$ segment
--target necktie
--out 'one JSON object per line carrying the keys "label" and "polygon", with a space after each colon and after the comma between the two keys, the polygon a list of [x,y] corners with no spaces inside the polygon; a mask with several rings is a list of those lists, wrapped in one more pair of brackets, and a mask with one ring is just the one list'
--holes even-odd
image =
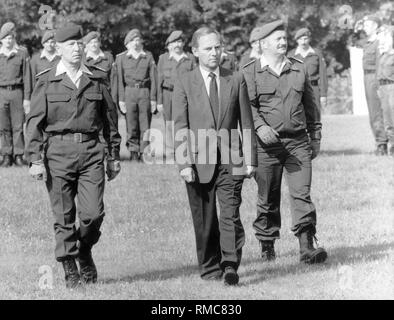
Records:
{"label": "necktie", "polygon": [[212,110],[214,115],[216,125],[218,124],[219,108],[219,104],[218,89],[216,80],[216,76],[213,72],[209,73],[209,77],[211,78],[209,92],[209,97],[211,105]]}

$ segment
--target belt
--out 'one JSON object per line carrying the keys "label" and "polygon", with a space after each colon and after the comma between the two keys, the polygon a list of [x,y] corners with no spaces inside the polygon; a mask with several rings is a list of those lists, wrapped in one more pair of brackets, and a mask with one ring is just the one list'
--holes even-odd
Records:
{"label": "belt", "polygon": [[169,91],[173,91],[174,87],[173,85],[167,85],[169,86],[162,85],[162,88]]}
{"label": "belt", "polygon": [[306,134],[306,130],[300,130],[292,133],[284,132],[279,132],[279,138],[295,138],[300,136]]}
{"label": "belt", "polygon": [[59,139],[59,140],[72,141],[78,143],[86,142],[87,141],[94,140],[98,138],[98,133],[96,132],[92,133],[64,133],[66,134],[59,133],[55,133],[48,135],[51,137],[55,137]]}
{"label": "belt", "polygon": [[0,85],[0,88],[6,90],[15,90],[20,88],[23,86],[20,84],[16,84],[12,85],[8,85],[4,86]]}
{"label": "belt", "polygon": [[364,74],[372,74],[376,73],[376,70],[364,70]]}
{"label": "belt", "polygon": [[149,88],[148,85],[148,83],[140,82],[141,83],[127,84],[128,87],[140,89],[141,88]]}
{"label": "belt", "polygon": [[394,84],[394,81],[393,80],[383,79],[381,80],[379,80],[379,85],[385,85]]}
{"label": "belt", "polygon": [[318,86],[319,82],[318,84],[318,80],[311,80],[310,82],[312,86]]}

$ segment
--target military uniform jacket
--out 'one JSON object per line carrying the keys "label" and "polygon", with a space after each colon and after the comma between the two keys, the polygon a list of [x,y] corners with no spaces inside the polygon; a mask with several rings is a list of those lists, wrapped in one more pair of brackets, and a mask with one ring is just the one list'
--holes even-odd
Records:
{"label": "military uniform jacket", "polygon": [[224,52],[221,57],[220,60],[220,65],[221,67],[229,70],[236,71],[238,70],[238,65],[237,60],[234,54],[228,52]]}
{"label": "military uniform jacket", "polygon": [[57,56],[52,59],[52,61],[49,61],[45,56],[41,57],[42,50],[41,52],[34,54],[30,61],[31,72],[32,76],[32,89],[34,88],[36,81],[36,76],[43,71],[52,67],[56,65],[60,60],[60,56]]}
{"label": "military uniform jacket", "polygon": [[134,87],[137,84],[150,89],[150,101],[157,101],[157,68],[153,56],[149,51],[145,51],[145,54],[141,55],[136,59],[135,59],[125,51],[122,53],[117,55],[115,62],[117,71],[118,95],[119,101],[125,101],[125,90],[126,86]]}
{"label": "military uniform jacket", "polygon": [[30,100],[30,97],[32,89],[32,83],[31,72],[28,53],[25,49],[17,48],[16,53],[12,53],[8,57],[0,52],[0,86],[17,85],[23,85],[24,99]]}
{"label": "military uniform jacket", "polygon": [[162,105],[163,101],[163,89],[168,89],[173,90],[175,80],[181,75],[186,72],[193,70],[197,65],[196,61],[193,55],[189,53],[186,53],[187,57],[184,57],[177,61],[169,56],[169,53],[165,53],[160,55],[158,63],[158,74],[157,103]]}
{"label": "military uniform jacket", "polygon": [[104,79],[108,85],[109,86],[110,86],[111,74],[112,67],[114,63],[114,61],[113,57],[111,53],[106,51],[102,53],[104,53],[104,57],[100,56],[95,60],[91,57],[87,57],[85,56],[84,60],[84,64],[89,67],[94,66],[99,67],[97,68],[103,71],[104,71],[105,75]]}
{"label": "military uniform jacket", "polygon": [[320,139],[321,135],[321,128],[320,115],[306,69],[302,62],[293,58],[289,58],[279,76],[267,66],[261,67],[260,60],[255,60],[244,66],[242,70],[246,81],[253,114],[255,129],[267,124],[279,133],[295,134],[306,129],[312,139]]}
{"label": "military uniform jacket", "polygon": [[380,80],[387,80],[394,81],[394,52],[388,52],[382,54],[379,59],[379,62],[377,70],[377,79]]}
{"label": "military uniform jacket", "polygon": [[26,146],[26,155],[30,162],[36,161],[42,159],[43,144],[44,143],[43,132],[47,133],[49,136],[53,134],[78,133],[98,133],[102,128],[104,137],[108,145],[110,158],[119,159],[119,150],[121,138],[118,132],[117,122],[118,118],[116,109],[113,103],[108,90],[102,79],[104,72],[90,68],[92,75],[83,73],[80,80],[79,88],[77,89],[71,80],[66,74],[56,75],[56,66],[39,75],[32,96],[31,105],[31,109],[27,119],[26,132],[27,141]]}
{"label": "military uniform jacket", "polygon": [[308,72],[309,78],[312,81],[318,81],[320,92],[321,97],[327,97],[328,84],[327,77],[327,67],[323,55],[321,51],[317,49],[312,49],[316,52],[312,53],[312,52],[308,53],[306,58],[299,54],[295,54],[295,48],[288,53],[288,56],[296,58],[299,60],[303,61],[305,65]]}
{"label": "military uniform jacket", "polygon": [[363,45],[363,67],[364,71],[376,71],[379,57],[378,48],[379,43],[377,39],[373,41],[368,41],[367,39]]}

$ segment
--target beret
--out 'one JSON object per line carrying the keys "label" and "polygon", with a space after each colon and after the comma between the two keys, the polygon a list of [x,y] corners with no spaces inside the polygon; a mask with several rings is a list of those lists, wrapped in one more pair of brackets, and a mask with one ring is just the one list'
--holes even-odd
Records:
{"label": "beret", "polygon": [[15,24],[12,22],[7,22],[1,27],[0,32],[0,40],[11,34],[15,32]]}
{"label": "beret", "polygon": [[311,33],[309,29],[307,28],[302,28],[298,30],[295,35],[295,40],[297,40],[302,37],[305,36],[311,37]]}
{"label": "beret", "polygon": [[371,21],[376,22],[379,27],[381,24],[381,20],[378,16],[374,15],[370,14],[372,15],[368,15],[364,17],[364,21]]}
{"label": "beret", "polygon": [[82,30],[81,26],[74,24],[69,24],[59,29],[56,31],[55,38],[56,42],[64,42],[68,40],[75,39],[81,39],[82,37]]}
{"label": "beret", "polygon": [[96,38],[100,39],[100,33],[96,31],[92,31],[90,32],[85,36],[83,40],[85,44],[89,43],[92,40]]}
{"label": "beret", "polygon": [[137,29],[133,29],[129,31],[126,36],[124,40],[124,44],[126,45],[135,38],[138,37],[142,38],[140,31]]}
{"label": "beret", "polygon": [[278,29],[283,30],[285,29],[285,23],[281,20],[277,20],[263,25],[257,28],[256,27],[255,35],[256,39],[254,40],[259,40],[265,38]]}
{"label": "beret", "polygon": [[41,44],[43,44],[49,40],[54,38],[55,34],[55,31],[53,30],[47,30],[43,35],[42,37]]}
{"label": "beret", "polygon": [[174,30],[176,31],[173,31],[167,39],[165,43],[165,45],[167,45],[172,42],[174,42],[179,39],[182,39],[183,37],[183,32],[179,30]]}
{"label": "beret", "polygon": [[249,40],[249,43],[253,43],[255,41],[260,40],[257,37],[257,36],[259,32],[260,27],[256,27],[252,29]]}

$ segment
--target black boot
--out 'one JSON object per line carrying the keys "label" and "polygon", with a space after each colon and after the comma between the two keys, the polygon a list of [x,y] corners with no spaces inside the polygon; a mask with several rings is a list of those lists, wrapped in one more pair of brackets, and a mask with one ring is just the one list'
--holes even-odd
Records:
{"label": "black boot", "polygon": [[388,154],[387,148],[387,144],[382,144],[378,145],[376,150],[375,151],[375,155],[380,156],[384,156]]}
{"label": "black boot", "polygon": [[300,232],[297,236],[299,238],[300,250],[300,261],[308,264],[323,263],[327,258],[327,253],[324,248],[315,248],[313,242],[314,238],[315,238],[313,230],[309,228]]}
{"label": "black boot", "polygon": [[86,284],[96,283],[97,281],[97,270],[92,257],[91,249],[89,248],[80,248],[79,253],[78,261],[80,266],[80,269],[81,281]]}
{"label": "black boot", "polygon": [[274,240],[262,240],[264,241],[260,241],[261,249],[261,255],[262,259],[264,262],[273,261],[275,260],[276,256],[274,248]]}
{"label": "black boot", "polygon": [[2,163],[2,167],[8,167],[12,166],[13,161],[11,156],[9,155],[4,155],[3,161]]}
{"label": "black boot", "polygon": [[24,161],[22,156],[21,155],[17,155],[15,156],[15,160],[14,162],[16,166],[22,166],[26,165],[26,162]]}
{"label": "black boot", "polygon": [[76,263],[74,258],[68,258],[62,262],[65,274],[66,287],[71,289],[76,288],[80,286],[80,277]]}

